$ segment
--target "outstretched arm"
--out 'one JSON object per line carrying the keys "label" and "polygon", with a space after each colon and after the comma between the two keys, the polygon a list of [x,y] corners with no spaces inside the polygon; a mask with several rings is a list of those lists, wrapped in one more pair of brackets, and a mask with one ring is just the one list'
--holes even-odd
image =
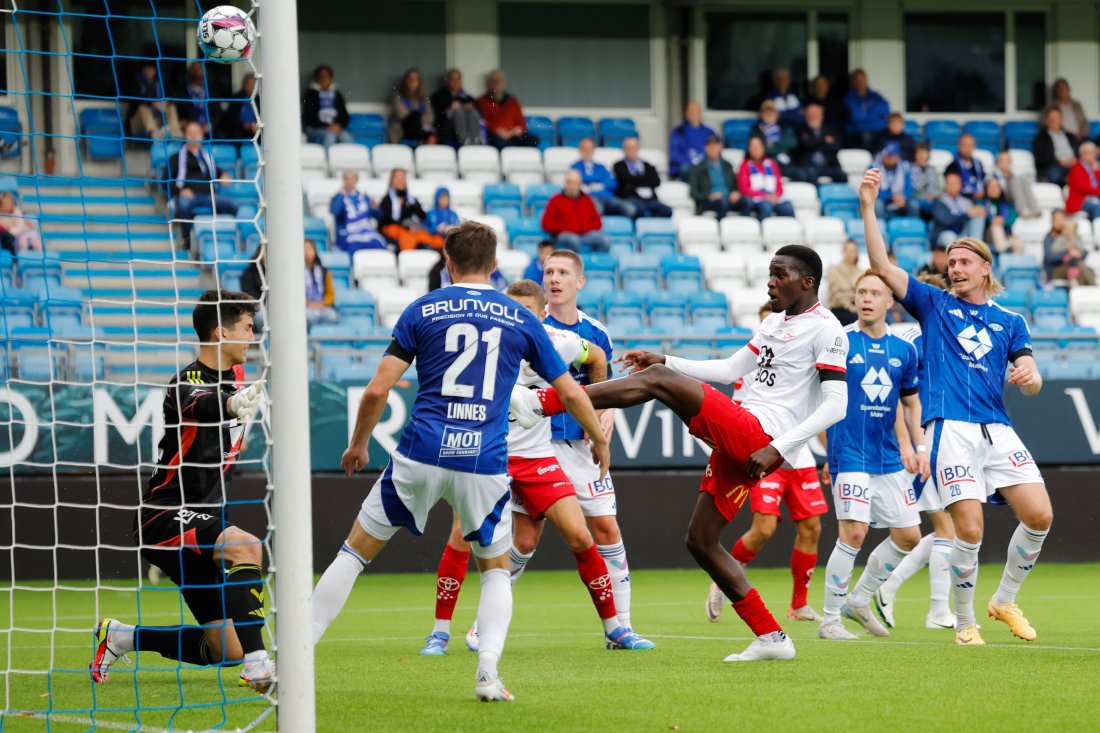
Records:
{"label": "outstretched arm", "polygon": [[608,471],[610,459],[609,442],[602,431],[594,408],[589,398],[581,386],[566,372],[551,382],[551,386],[556,390],[566,410],[574,417],[590,439],[593,458],[600,467],[600,479],[604,478]]}
{"label": "outstretched arm", "polygon": [[747,345],[727,359],[697,361],[668,355],[661,355],[638,351],[628,351],[615,362],[626,362],[622,369],[631,368],[631,373],[639,371],[653,364],[662,363],[676,372],[700,381],[724,384],[732,384],[756,367],[757,355]]}
{"label": "outstretched arm", "polygon": [[875,208],[875,202],[878,196],[881,179],[881,175],[877,168],[871,168],[865,174],[859,190],[861,213],[864,223],[866,245],[872,271],[883,280],[899,300],[904,298],[907,292],[909,280],[909,274],[899,267],[890,263],[887,248],[878,224]]}

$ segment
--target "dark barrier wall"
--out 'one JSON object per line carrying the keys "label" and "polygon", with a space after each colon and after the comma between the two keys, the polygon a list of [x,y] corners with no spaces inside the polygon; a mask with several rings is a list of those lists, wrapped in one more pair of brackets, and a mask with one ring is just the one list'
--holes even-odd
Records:
{"label": "dark barrier wall", "polygon": [[[0,488],[0,500],[7,516],[0,518],[0,578],[9,579],[13,558],[18,580],[54,578],[54,556],[59,578],[95,578],[98,561],[101,579],[135,579],[139,570],[132,542],[133,510],[143,488],[131,478],[102,477],[98,486],[93,478],[72,476],[58,478],[56,497],[67,506],[54,509],[55,491],[52,479],[24,478]],[[632,566],[640,568],[694,567],[683,545],[687,523],[696,499],[699,475],[695,470],[665,473],[620,471],[615,476],[620,521]],[[1055,523],[1041,561],[1100,561],[1100,540],[1096,539],[1100,518],[1100,469],[1044,469],[1054,503]],[[346,535],[375,476],[366,474],[350,479],[339,475],[319,474],[313,478],[314,568],[320,573],[331,560]],[[434,572],[450,527],[450,509],[443,503],[433,510],[425,536],[419,539],[400,531],[373,566],[371,572]],[[242,476],[233,486],[235,523],[263,537],[267,526],[262,478]],[[1002,563],[1008,540],[1017,523],[1007,507],[989,507],[986,512],[987,530],[981,561]],[[762,566],[788,566],[794,535],[792,525],[785,521],[754,564]],[[550,528],[538,552],[534,568],[574,569],[572,554]],[[836,523],[831,514],[824,516],[819,565],[823,565],[836,537]],[[727,530],[724,540],[729,547],[752,521],[747,507]],[[884,533],[872,533],[870,543],[877,543]]]}

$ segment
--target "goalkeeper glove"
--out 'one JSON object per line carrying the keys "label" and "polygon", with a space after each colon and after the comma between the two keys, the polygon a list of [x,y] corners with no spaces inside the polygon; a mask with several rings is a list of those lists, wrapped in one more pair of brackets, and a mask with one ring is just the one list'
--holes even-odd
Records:
{"label": "goalkeeper glove", "polygon": [[258,408],[262,391],[261,382],[256,382],[247,388],[240,390],[228,399],[228,410],[231,416],[236,418],[243,422],[252,418]]}

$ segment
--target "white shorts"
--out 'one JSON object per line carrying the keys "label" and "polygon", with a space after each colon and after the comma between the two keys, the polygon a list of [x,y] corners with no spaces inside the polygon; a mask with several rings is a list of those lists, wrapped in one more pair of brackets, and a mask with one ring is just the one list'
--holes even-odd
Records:
{"label": "white shorts", "polygon": [[861,522],[875,528],[905,528],[919,525],[920,519],[910,473],[903,470],[890,474],[871,474],[859,472],[842,472],[833,479],[833,496],[837,519]]}
{"label": "white shorts", "polygon": [[1010,425],[993,423],[984,425],[952,420],[934,420],[926,430],[926,440],[931,446],[930,460],[933,477],[939,500],[944,507],[964,499],[973,499],[983,502],[998,489],[1025,483],[1045,483],[1032,456]]}
{"label": "white shorts", "polygon": [[[917,507],[919,511],[928,513],[931,512],[943,511],[944,507],[939,498],[938,493],[930,477],[924,484],[917,502]],[[917,480],[915,474],[908,474],[914,481]]]}
{"label": "white shorts", "polygon": [[616,516],[617,508],[614,489],[610,474],[601,481],[599,466],[593,461],[590,450],[583,440],[553,440],[552,445],[556,457],[575,488],[582,512],[586,517],[605,516]]}
{"label": "white shorts", "polygon": [[511,544],[512,519],[509,504],[509,475],[481,475],[445,469],[411,460],[395,452],[386,468],[367,496],[358,515],[359,524],[367,533],[380,540],[390,540],[402,526],[418,536],[423,533],[429,511],[442,499],[449,503],[458,517],[464,538],[471,542],[471,549],[475,556],[485,559],[497,557],[508,552]]}

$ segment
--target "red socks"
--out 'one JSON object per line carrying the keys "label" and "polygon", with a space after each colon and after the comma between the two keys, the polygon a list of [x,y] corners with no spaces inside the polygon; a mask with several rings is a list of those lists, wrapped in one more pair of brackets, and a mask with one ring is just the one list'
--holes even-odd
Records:
{"label": "red socks", "polygon": [[610,576],[605,562],[594,544],[585,550],[575,554],[578,572],[589,591],[594,605],[601,619],[609,619],[617,616]]}
{"label": "red socks", "polygon": [[731,552],[732,557],[739,562],[744,565],[748,564],[756,557],[758,553],[750,550],[745,546],[740,538],[739,538],[732,549]]}
{"label": "red socks", "polygon": [[794,548],[791,558],[791,571],[793,578],[791,609],[799,609],[806,605],[808,592],[818,555],[805,553]]}
{"label": "red socks", "polygon": [[435,618],[442,620],[450,620],[453,615],[459,593],[466,576],[470,553],[457,551],[449,545],[446,545],[437,570],[437,596]]}
{"label": "red socks", "polygon": [[536,394],[541,404],[544,414],[548,417],[566,412],[565,406],[556,390],[550,387],[536,390]]}
{"label": "red socks", "polygon": [[732,606],[741,619],[748,625],[754,635],[762,636],[782,629],[763,602],[757,590],[753,588],[741,601],[733,602]]}

